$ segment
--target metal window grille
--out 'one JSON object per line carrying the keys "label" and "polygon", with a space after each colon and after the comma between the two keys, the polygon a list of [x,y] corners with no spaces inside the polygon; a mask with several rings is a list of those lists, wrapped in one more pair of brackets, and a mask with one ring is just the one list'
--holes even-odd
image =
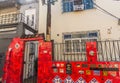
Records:
{"label": "metal window grille", "polygon": [[[54,55],[53,59],[54,58],[53,60],[58,61],[87,61],[86,48],[86,43],[87,41],[83,42],[73,42],[59,43],[55,43],[54,46]],[[97,43],[97,61],[109,61],[107,62],[112,61],[120,61],[120,40],[108,41],[103,41],[89,40],[90,41],[96,41]]]}
{"label": "metal window grille", "polygon": [[82,10],[91,9],[93,8],[93,0],[63,0],[63,12],[70,12],[78,10]]}

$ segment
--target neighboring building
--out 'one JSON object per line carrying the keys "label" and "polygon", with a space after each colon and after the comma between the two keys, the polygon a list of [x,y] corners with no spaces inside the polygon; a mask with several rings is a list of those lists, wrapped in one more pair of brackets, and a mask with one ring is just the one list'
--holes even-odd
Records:
{"label": "neighboring building", "polygon": [[[33,29],[38,30],[39,22],[39,18],[36,17],[39,17],[39,1],[37,0],[20,0],[21,5],[20,9],[20,13],[24,14],[25,15],[25,19],[26,23],[30,25]],[[30,32],[28,31],[25,32],[28,34],[30,34]],[[32,21],[29,21],[30,20]]]}
{"label": "neighboring building", "polygon": [[[3,73],[2,69],[3,69],[4,62],[6,51],[7,50],[9,45],[11,41],[14,37],[20,37],[26,34],[36,34],[37,32],[37,30],[38,24],[36,24],[38,19],[36,17],[38,16],[35,16],[39,14],[37,13],[38,7],[38,5],[34,3],[38,3],[35,1],[31,0],[31,2],[29,2],[30,0],[26,1],[28,0],[3,0],[1,1],[0,2],[0,71],[1,69],[0,74],[0,81],[1,83],[1,78]],[[30,8],[34,8],[34,10],[32,9]]]}
{"label": "neighboring building", "polygon": [[[88,40],[116,40],[120,39],[120,23],[119,25],[120,19],[120,5],[119,7],[120,2],[119,1],[109,0],[56,0],[58,1],[54,4],[56,5],[52,5],[51,10],[52,14],[51,12],[52,18],[51,16],[52,21],[51,26],[51,38],[54,39],[55,42],[63,42],[68,43],[72,41],[75,42],[80,42]],[[46,5],[42,5],[42,4],[41,0],[40,1],[39,6],[40,10],[39,19],[40,19],[39,26],[39,33],[45,33],[46,31],[46,15],[47,17],[46,10]],[[95,2],[97,5],[97,6],[94,4]]]}
{"label": "neighboring building", "polygon": [[[0,1],[0,71],[1,69],[0,74],[0,83],[2,79],[2,77],[1,79],[3,72],[2,70],[3,68],[5,56],[5,51],[6,51],[8,46],[12,39],[14,36],[15,38],[15,35],[11,35],[10,33],[14,33],[15,31],[15,27],[13,27],[13,26],[16,21],[16,18],[13,19],[14,16],[17,16],[17,13],[19,13],[19,9],[20,5],[16,0],[4,0]],[[12,36],[13,36],[13,37],[9,37]],[[11,25],[12,23],[13,25]],[[7,27],[9,28],[6,28]]]}

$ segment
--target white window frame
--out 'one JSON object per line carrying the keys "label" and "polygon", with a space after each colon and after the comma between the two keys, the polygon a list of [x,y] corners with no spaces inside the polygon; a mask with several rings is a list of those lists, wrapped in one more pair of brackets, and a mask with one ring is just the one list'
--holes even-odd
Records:
{"label": "white window frame", "polygon": [[[86,53],[85,49],[86,49],[86,47],[82,47],[81,43],[82,44],[82,40],[88,40],[89,41],[89,40],[94,40],[94,39],[98,41],[100,40],[100,32],[98,30],[95,30],[95,31],[82,31],[82,32],[71,32],[71,33],[63,33],[63,42],[66,45],[66,41],[74,41],[74,40],[78,40],[79,41],[79,46],[81,47],[79,49],[80,51],[76,51],[76,49],[74,49],[73,45],[74,43],[71,42],[70,49],[68,47],[64,46],[64,52],[66,54],[66,53],[69,54],[69,53],[81,53],[82,52],[83,53],[83,52]],[[64,35],[71,35],[72,36],[73,34],[84,34],[85,33],[85,34],[88,34],[88,33],[94,33],[95,32],[97,33],[97,37],[85,37],[85,38],[83,37],[83,38],[73,38],[71,37],[72,38],[64,39]],[[66,48],[71,51],[66,51]],[[76,44],[75,45],[77,46]],[[83,43],[84,44],[84,42]],[[78,47],[77,47],[78,48]],[[78,49],[77,50],[78,50]]]}

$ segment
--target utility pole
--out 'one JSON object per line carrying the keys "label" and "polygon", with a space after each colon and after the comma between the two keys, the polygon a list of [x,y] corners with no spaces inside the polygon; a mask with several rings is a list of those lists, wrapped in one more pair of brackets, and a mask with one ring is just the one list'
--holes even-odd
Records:
{"label": "utility pole", "polygon": [[46,41],[50,41],[51,39],[51,5],[50,0],[48,0],[47,7],[47,18],[46,31]]}
{"label": "utility pole", "polygon": [[47,16],[46,29],[46,41],[51,41],[51,4],[54,5],[54,3],[58,0],[49,0],[45,1],[47,0],[42,0],[42,4],[45,5],[47,5]]}

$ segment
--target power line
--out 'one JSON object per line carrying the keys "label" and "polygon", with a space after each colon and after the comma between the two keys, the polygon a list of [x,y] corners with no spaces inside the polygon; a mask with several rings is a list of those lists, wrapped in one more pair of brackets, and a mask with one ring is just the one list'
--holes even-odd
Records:
{"label": "power line", "polygon": [[93,2],[96,7],[97,7],[109,15],[119,20],[120,18],[107,11],[95,3]]}

